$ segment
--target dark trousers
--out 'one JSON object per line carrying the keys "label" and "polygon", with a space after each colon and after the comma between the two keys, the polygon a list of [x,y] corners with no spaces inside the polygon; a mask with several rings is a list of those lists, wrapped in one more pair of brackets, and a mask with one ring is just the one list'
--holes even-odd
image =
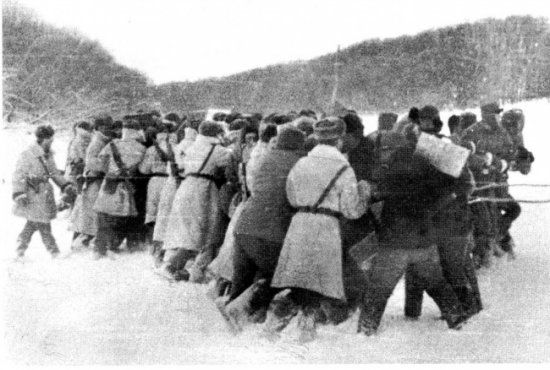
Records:
{"label": "dark trousers", "polygon": [[508,202],[496,204],[497,210],[497,217],[498,238],[501,242],[502,249],[509,253],[510,249],[509,241],[512,239],[509,231],[513,222],[518,218],[521,212],[521,208],[520,206],[509,193],[507,188],[498,188],[495,192],[495,197],[511,200]]}
{"label": "dark trousers", "polygon": [[258,293],[251,305],[253,309],[258,309],[262,307],[267,307],[269,303],[278,290],[270,287],[271,281],[276,268],[280,251],[282,247],[281,243],[277,243],[263,239],[247,235],[237,234],[235,237],[235,249],[233,255],[233,264],[234,268],[230,298],[232,300],[236,298],[257,280],[261,279],[265,279],[267,288]]}
{"label": "dark trousers", "polygon": [[452,287],[464,310],[468,312],[477,312],[476,308],[480,305],[479,290],[472,258],[470,256],[469,245],[467,236],[447,236],[443,235],[437,242],[441,267],[443,272],[443,276]]}
{"label": "dark trousers", "polygon": [[362,306],[359,321],[360,330],[376,330],[380,324],[388,300],[400,279],[409,267],[422,278],[430,295],[438,306],[448,324],[452,325],[463,313],[461,305],[453,289],[446,279],[437,276],[428,276],[438,271],[438,266],[429,265],[433,263],[434,255],[437,251],[433,248],[416,248],[412,249],[400,248],[394,248],[390,246],[382,246],[372,260],[372,264],[367,273],[367,281],[362,301]]}
{"label": "dark trousers", "polygon": [[128,249],[130,250],[138,248],[141,237],[141,231],[143,226],[136,217],[130,217],[114,216],[103,213],[98,213],[98,229],[95,242],[95,252],[102,254],[105,254],[109,248],[109,250],[116,250],[122,242],[126,239]]}
{"label": "dark trousers", "polygon": [[[424,291],[436,302],[438,298],[431,288],[434,284],[439,285],[443,283],[444,277],[440,266],[439,257],[435,258],[427,263],[412,264],[407,267],[405,278],[405,316],[413,318],[417,318],[421,315]],[[482,308],[481,298],[473,263],[467,263],[465,272],[472,287],[472,291],[475,301],[475,305],[472,309],[471,313],[480,311]]]}
{"label": "dark trousers", "polygon": [[469,205],[472,217],[473,229],[473,233],[475,245],[473,250],[473,254],[481,257],[490,252],[491,248],[490,241],[494,236],[493,227],[494,221],[490,209],[490,205],[484,202],[480,202]]}
{"label": "dark trousers", "polygon": [[184,269],[187,262],[188,261],[197,257],[198,252],[194,250],[188,250],[181,247],[174,256],[170,258],[170,259],[167,263],[167,267],[170,271],[174,273]]}
{"label": "dark trousers", "polygon": [[51,230],[51,224],[49,223],[36,222],[28,220],[25,225],[22,231],[19,235],[17,241],[17,253],[22,256],[27,249],[30,242],[35,231],[39,231],[43,242],[47,250],[51,253],[60,253],[54,237]]}

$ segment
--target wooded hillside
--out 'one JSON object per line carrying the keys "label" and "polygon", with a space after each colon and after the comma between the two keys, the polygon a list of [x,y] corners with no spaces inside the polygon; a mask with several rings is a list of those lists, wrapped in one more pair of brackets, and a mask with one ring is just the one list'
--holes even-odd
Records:
{"label": "wooded hillside", "polygon": [[[392,39],[365,41],[342,50],[338,56],[340,80],[337,99],[345,105],[361,111],[403,110],[413,105],[433,104],[440,107],[447,106],[462,107],[478,105],[480,101],[499,100],[513,101],[550,95],[550,32],[547,20],[540,18],[512,16],[504,20],[487,19],[483,21],[424,32],[414,36],[404,36]],[[169,109],[183,106],[194,109],[210,106],[228,107],[246,111],[280,111],[305,108],[325,109],[331,97],[334,84],[336,53],[308,61],[277,65],[252,70],[224,78],[204,80],[192,83],[172,83],[158,86],[155,95]]]}
{"label": "wooded hillside", "polygon": [[47,121],[61,124],[87,118],[95,114],[106,111],[114,114],[127,112],[148,101],[151,85],[145,75],[121,65],[99,44],[69,30],[55,28],[42,22],[29,10],[9,4],[3,6],[3,96],[4,118],[10,120],[33,122]]}

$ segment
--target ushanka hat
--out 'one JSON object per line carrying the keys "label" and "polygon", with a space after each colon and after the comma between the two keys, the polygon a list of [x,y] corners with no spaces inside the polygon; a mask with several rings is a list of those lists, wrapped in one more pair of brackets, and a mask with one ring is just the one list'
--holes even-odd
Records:
{"label": "ushanka hat", "polygon": [[141,130],[143,127],[141,123],[138,119],[130,118],[128,119],[126,119],[123,121],[122,128],[127,129],[137,130]]}
{"label": "ushanka hat", "polygon": [[302,149],[305,141],[305,137],[304,133],[300,130],[291,126],[286,127],[282,128],[278,135],[276,147],[277,149],[286,150],[297,150]]}
{"label": "ushanka hat", "polygon": [[482,106],[481,105],[481,110],[482,114],[486,115],[493,114],[500,114],[503,110],[504,109],[500,108],[498,104],[494,102],[486,104]]}
{"label": "ushanka hat", "polygon": [[337,139],[342,137],[345,133],[345,124],[343,120],[337,117],[328,117],[315,123],[314,128],[314,133],[316,137],[320,140],[324,140]]}
{"label": "ushanka hat", "polygon": [[220,134],[224,134],[224,130],[223,128],[218,122],[210,121],[203,121],[199,126],[199,134],[209,137],[215,137]]}
{"label": "ushanka hat", "polygon": [[35,135],[37,139],[48,139],[54,136],[55,131],[54,130],[50,125],[41,125],[37,127],[35,131]]}

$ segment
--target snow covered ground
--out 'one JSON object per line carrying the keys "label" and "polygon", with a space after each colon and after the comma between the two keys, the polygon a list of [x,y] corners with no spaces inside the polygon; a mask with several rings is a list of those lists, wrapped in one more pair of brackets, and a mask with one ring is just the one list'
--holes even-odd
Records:
{"label": "snow covered ground", "polygon": [[[0,233],[4,244],[0,253],[3,282],[3,356],[14,363],[35,365],[114,364],[273,363],[487,362],[550,362],[550,204],[524,204],[522,214],[512,229],[517,245],[518,258],[513,261],[497,260],[492,269],[482,271],[479,276],[485,309],[458,332],[447,330],[445,324],[437,319],[438,310],[430,299],[425,300],[423,317],[415,323],[403,319],[403,288],[401,283],[390,300],[379,333],[370,339],[356,333],[357,314],[342,325],[321,327],[317,341],[306,345],[298,345],[296,325],[292,323],[275,345],[260,337],[260,326],[250,326],[242,335],[235,337],[228,332],[218,313],[205,295],[205,286],[186,283],[172,284],[160,279],[151,272],[151,259],[146,253],[124,254],[115,260],[92,261],[89,251],[65,259],[51,260],[37,235],[33,238],[24,264],[12,262],[16,237],[25,222],[11,215],[11,174],[17,156],[33,138],[29,130],[4,129],[0,134]],[[509,183],[550,183],[550,104],[547,99],[513,105],[523,109],[526,115],[525,142],[537,159],[528,178],[513,173]],[[64,213],[53,222],[54,232],[63,253],[69,250],[70,237]],[[512,194],[521,199],[550,199],[550,189],[512,188]],[[57,152],[57,165],[61,167],[66,150],[67,136],[60,135],[54,145]],[[368,131],[376,125],[374,116],[365,116]],[[451,111],[441,117],[445,123]]]}

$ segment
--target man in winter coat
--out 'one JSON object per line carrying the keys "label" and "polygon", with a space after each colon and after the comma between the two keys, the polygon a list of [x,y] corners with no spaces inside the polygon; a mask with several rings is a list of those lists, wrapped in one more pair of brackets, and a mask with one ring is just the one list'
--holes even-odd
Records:
{"label": "man in winter coat", "polygon": [[286,180],[290,171],[303,154],[302,148],[305,138],[301,131],[292,127],[287,127],[279,133],[276,147],[267,152],[255,175],[252,195],[245,204],[234,229],[235,241],[233,256],[233,273],[230,300],[234,300],[248,288],[257,279],[265,279],[265,288],[260,291],[252,298],[248,314],[261,309],[266,309],[276,291],[269,288],[277,263],[282,246],[294,211],[285,194]]}
{"label": "man in winter coat", "polygon": [[[406,293],[405,298],[405,316],[416,319],[420,316],[424,289],[433,297],[436,302],[440,298],[430,288],[431,286],[445,284],[445,278],[451,284],[466,313],[471,316],[482,309],[481,298],[472,260],[470,256],[470,245],[468,237],[470,233],[469,209],[467,204],[468,196],[468,188],[474,184],[469,169],[464,169],[455,189],[456,199],[451,201],[433,218],[438,221],[433,223],[433,234],[437,235],[438,253],[432,254],[432,258],[422,263],[412,264],[407,267],[405,278]],[[421,131],[437,135],[434,129],[441,126],[438,110],[432,106],[425,106],[419,113]],[[472,294],[463,293],[467,288]],[[463,273],[458,268],[464,268]],[[463,284],[467,280],[469,284]],[[439,267],[443,265],[443,270]],[[431,279],[426,278],[431,275]],[[463,192],[458,191],[462,188]]]}
{"label": "man in winter coat", "polygon": [[[71,181],[74,185],[80,182],[84,171],[86,152],[87,148],[91,141],[92,135],[92,126],[87,122],[83,121],[76,124],[74,136],[69,145],[65,168],[65,175],[68,181]],[[78,186],[76,190],[80,193],[82,187]]]}
{"label": "man in winter coat", "polygon": [[199,126],[199,134],[191,146],[187,148],[183,160],[184,178],[176,193],[168,221],[164,239],[165,259],[167,263],[162,269],[172,275],[179,271],[185,273],[185,263],[196,256],[193,265],[187,273],[187,278],[193,282],[200,282],[204,280],[206,268],[214,257],[215,251],[223,237],[223,230],[221,226],[222,214],[219,205],[219,188],[225,180],[224,172],[230,160],[230,151],[219,144],[224,133],[223,128],[217,122],[205,121]]}
{"label": "man in winter coat", "polygon": [[176,144],[174,135],[171,135],[175,128],[174,124],[170,121],[164,120],[158,127],[159,132],[157,133],[152,145],[146,151],[145,156],[139,167],[139,172],[144,175],[152,177],[147,184],[146,213],[144,223],[148,230],[148,239],[152,241],[153,233],[162,191],[167,180],[169,171],[174,164],[175,160],[172,146]]}
{"label": "man in winter coat", "polygon": [[[489,168],[476,169],[472,169],[475,180],[478,187],[507,181],[506,180],[506,172],[514,158],[514,147],[513,142],[508,133],[500,124],[499,114],[503,111],[496,103],[489,103],[481,107],[482,120],[466,129],[462,134],[461,141],[463,145],[467,145],[472,142],[477,154],[489,156],[491,164]],[[498,227],[498,209],[496,203],[486,203],[486,207],[490,218],[484,221],[489,224],[489,241],[481,240],[483,244],[476,243],[474,250],[474,255],[478,261],[477,265],[489,267],[491,261],[491,257],[497,247]],[[476,195],[486,197],[495,197],[495,189],[488,189],[476,193]]]}
{"label": "man in winter coat", "polygon": [[[333,116],[315,123],[314,129],[320,143],[310,151],[307,156],[299,160],[289,174],[286,184],[287,201],[298,211],[293,217],[281,251],[271,285],[276,288],[291,288],[294,301],[301,307],[302,313],[299,323],[302,341],[312,340],[315,335],[315,315],[322,296],[345,302],[342,255],[342,239],[340,225],[340,217],[358,219],[366,210],[369,187],[365,182],[358,186],[354,171],[341,151],[346,124],[340,119]],[[281,330],[285,325],[278,325],[276,330]],[[275,309],[274,314],[279,310]]]}
{"label": "man in winter coat", "polygon": [[103,148],[99,155],[99,159],[102,164],[102,171],[105,175],[93,209],[98,213],[98,230],[94,250],[96,259],[106,256],[108,250],[115,251],[126,237],[129,250],[133,248],[139,241],[139,235],[136,230],[143,227],[137,218],[138,214],[134,197],[135,189],[131,180],[137,175],[139,165],[143,159],[146,149],[141,143],[143,139],[142,127],[137,121],[128,120],[123,123],[122,139],[115,139]]}
{"label": "man in winter coat", "polygon": [[61,174],[55,164],[51,147],[53,141],[54,131],[51,126],[38,126],[35,132],[36,141],[26,150],[19,157],[13,177],[13,190],[12,197],[15,202],[13,211],[15,215],[26,219],[27,221],[17,240],[17,257],[23,257],[34,232],[39,231],[46,248],[54,258],[60,253],[51,229],[51,220],[56,217],[57,210],[52,186],[49,181],[50,179],[65,192],[74,192],[72,185]]}
{"label": "man in winter coat", "polygon": [[462,238],[447,237],[447,235],[466,235],[465,223],[446,222],[459,216],[463,219],[465,211],[460,205],[467,207],[466,202],[467,189],[470,184],[466,179],[455,179],[438,171],[423,158],[415,153],[416,141],[409,134],[403,146],[393,151],[388,168],[379,184],[379,193],[383,195],[384,204],[382,209],[380,227],[378,234],[379,242],[367,272],[367,282],[362,303],[358,331],[368,335],[374,334],[378,329],[386,304],[396,285],[409,266],[433,263],[433,244],[438,246],[445,279],[430,279],[430,291],[448,324],[452,328],[460,324],[466,317],[461,300],[469,303],[473,298],[465,271],[463,255],[465,251]]}
{"label": "man in winter coat", "polygon": [[96,235],[97,231],[97,212],[93,209],[104,175],[103,164],[99,158],[99,154],[103,148],[107,145],[114,135],[114,128],[111,116],[102,116],[95,119],[93,127],[94,131],[90,143],[86,149],[85,155],[83,175],[82,180],[83,182],[81,191],[78,195],[70,217],[70,228],[78,237],[72,241],[72,249],[79,249],[79,247],[86,247]]}
{"label": "man in winter coat", "polygon": [[[514,159],[509,169],[511,171],[518,171],[526,176],[531,170],[531,165],[534,161],[534,157],[532,153],[525,148],[522,134],[525,118],[523,112],[519,109],[512,109],[503,113],[501,122],[503,127],[509,134],[514,144]],[[498,198],[507,199],[510,201],[497,204],[498,228],[498,242],[503,251],[509,254],[512,259],[515,255],[514,248],[514,243],[509,231],[513,222],[518,218],[521,212],[521,207],[510,194],[507,186],[495,189],[495,194]],[[508,176],[506,171],[502,176],[502,181],[507,184]]]}

